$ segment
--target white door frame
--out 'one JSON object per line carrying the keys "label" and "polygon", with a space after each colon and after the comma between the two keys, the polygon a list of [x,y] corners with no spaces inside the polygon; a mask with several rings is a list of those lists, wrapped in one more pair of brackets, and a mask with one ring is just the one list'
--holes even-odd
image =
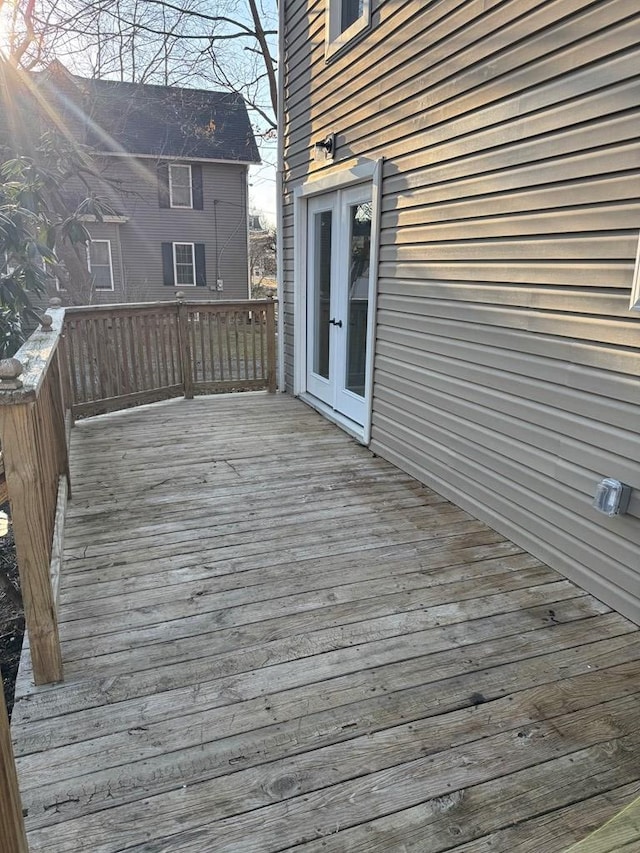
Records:
{"label": "white door frame", "polygon": [[[295,188],[294,195],[294,394],[316,408],[329,419],[338,424],[364,444],[368,446],[371,435],[371,417],[373,390],[373,371],[374,365],[378,267],[380,236],[380,202],[383,159],[374,161],[364,160],[351,168],[338,170],[306,182]],[[366,418],[362,427],[311,396],[306,392],[307,358],[307,255],[308,249],[307,204],[310,197],[362,184],[371,186],[372,208],[372,222],[369,291],[369,310],[367,328],[368,347],[365,382]]]}

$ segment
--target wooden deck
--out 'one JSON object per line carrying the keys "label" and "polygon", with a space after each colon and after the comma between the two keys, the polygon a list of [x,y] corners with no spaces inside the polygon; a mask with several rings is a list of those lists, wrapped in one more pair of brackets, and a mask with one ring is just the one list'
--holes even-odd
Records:
{"label": "wooden deck", "polygon": [[31,852],[266,853],[293,849],[299,853],[438,853],[560,853],[610,818],[640,793],[640,636],[636,627],[483,525],[356,444],[302,404],[287,397],[246,394],[161,403],[79,422],[72,437],[72,484],[61,595],[61,634],[66,683],[48,688],[31,687],[24,667],[14,715],[13,731]]}

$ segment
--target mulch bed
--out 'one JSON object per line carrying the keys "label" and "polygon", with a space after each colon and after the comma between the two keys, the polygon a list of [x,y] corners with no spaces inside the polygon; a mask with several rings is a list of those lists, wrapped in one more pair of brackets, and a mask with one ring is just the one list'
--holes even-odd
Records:
{"label": "mulch bed", "polygon": [[[24,617],[19,589],[19,580],[12,528],[10,526],[8,534],[0,538],[0,666],[7,709],[10,716],[12,711],[16,676],[20,659],[24,630]],[[8,512],[8,505],[3,505],[0,509]]]}

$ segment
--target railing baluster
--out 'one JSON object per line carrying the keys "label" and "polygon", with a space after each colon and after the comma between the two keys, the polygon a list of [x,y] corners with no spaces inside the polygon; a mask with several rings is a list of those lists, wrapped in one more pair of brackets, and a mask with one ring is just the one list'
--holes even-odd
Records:
{"label": "railing baluster", "polygon": [[210,380],[213,384],[217,379],[216,362],[214,354],[214,345],[213,338],[214,336],[213,315],[210,310],[207,310],[205,314],[206,318],[206,334]]}
{"label": "railing baluster", "polygon": [[159,319],[158,314],[155,310],[151,316],[152,327],[153,345],[154,381],[154,387],[160,388],[169,384],[166,370],[167,366],[166,362],[166,358],[162,356],[162,351],[160,345],[160,340],[158,328]]}
{"label": "railing baluster", "polygon": [[242,326],[241,324],[242,331],[244,366],[244,378],[245,380],[249,379],[249,363],[248,340],[249,316],[247,312],[242,312],[241,316]]}
{"label": "railing baluster", "polygon": [[147,390],[151,387],[150,364],[147,336],[148,315],[142,311],[136,316],[137,330],[136,338],[138,346],[138,356],[141,367],[142,384],[141,391]]}
{"label": "railing baluster", "polygon": [[134,352],[138,371],[138,385],[137,390],[141,392],[146,389],[146,370],[144,354],[143,321],[145,317],[141,314],[137,313],[132,315],[131,319],[133,331],[133,337],[135,348]]}
{"label": "railing baluster", "polygon": [[0,853],[28,853],[21,800],[18,784],[8,718],[3,691],[0,689]]}
{"label": "railing baluster", "polygon": [[78,376],[75,365],[75,345],[77,337],[72,330],[77,324],[73,321],[68,321],[66,328],[66,334],[64,339],[66,358],[70,383],[70,400],[77,400],[80,395]]}
{"label": "railing baluster", "polygon": [[126,336],[126,328],[124,319],[122,315],[114,317],[114,337],[117,349],[121,359],[121,363],[118,370],[119,384],[119,394],[127,395],[131,392],[130,379],[131,374],[129,364]]}
{"label": "railing baluster", "polygon": [[168,337],[165,333],[165,318],[159,311],[156,315],[156,329],[157,343],[156,348],[159,367],[159,376],[161,384],[167,387],[172,383],[170,369],[171,371],[171,361]]}
{"label": "railing baluster", "polygon": [[259,312],[259,308],[251,312],[251,333],[253,377],[254,381],[258,379],[257,363],[257,355],[256,350],[257,346],[258,326],[256,318],[257,318]]}
{"label": "railing baluster", "polygon": [[110,335],[107,320],[103,317],[98,317],[96,323],[98,332],[99,348],[98,352],[99,366],[99,370],[101,378],[101,387],[103,395],[107,397],[113,396],[114,391],[113,386],[113,377],[111,345]]}
{"label": "railing baluster", "polygon": [[193,362],[190,341],[190,331],[188,327],[187,309],[181,296],[178,296],[177,307],[177,332],[178,346],[182,368],[181,372],[185,398],[190,400],[193,396],[193,379],[192,366]]}
{"label": "railing baluster", "polygon": [[53,394],[53,408],[55,420],[54,433],[57,446],[58,462],[56,470],[60,474],[64,474],[67,481],[67,497],[71,499],[71,484],[69,458],[69,446],[67,438],[67,411],[71,417],[71,400],[65,395],[65,382],[63,373],[65,362],[64,350],[62,348],[65,339],[61,336],[58,349],[54,356],[52,364],[52,382],[55,389],[57,383],[58,392]]}
{"label": "railing baluster", "polygon": [[101,397],[105,398],[109,396],[108,379],[107,370],[108,372],[108,353],[106,349],[106,338],[104,337],[103,330],[102,318],[99,317],[94,320],[94,334],[96,361],[96,371],[98,379],[98,386]]}
{"label": "railing baluster", "polygon": [[191,356],[192,379],[195,384],[198,380],[198,365],[199,361],[198,356],[198,348],[196,330],[195,324],[196,322],[195,318],[196,316],[195,312],[187,310],[186,314],[187,318],[188,337]]}
{"label": "railing baluster", "polygon": [[266,379],[266,362],[265,339],[265,318],[266,310],[261,308],[260,313],[260,320],[259,324],[260,334],[260,359],[261,371],[260,375],[262,379]]}
{"label": "railing baluster", "polygon": [[74,348],[76,353],[75,366],[76,376],[79,380],[81,391],[81,402],[91,400],[87,388],[87,373],[86,332],[87,326],[86,321],[81,321],[76,326],[77,337]]}
{"label": "railing baluster", "polygon": [[232,321],[233,333],[233,347],[234,351],[233,356],[234,370],[234,374],[233,378],[236,380],[241,380],[240,357],[241,359],[239,342],[238,319],[238,313],[234,311],[229,313],[229,316]]}
{"label": "railing baluster", "polygon": [[169,361],[171,373],[171,385],[180,384],[179,362],[178,359],[179,357],[176,336],[177,314],[173,313],[164,317],[163,326],[166,331],[169,348]]}
{"label": "railing baluster", "polygon": [[220,376],[220,381],[225,381],[225,373],[223,339],[223,333],[222,320],[220,312],[216,310],[215,315],[215,334],[217,342],[218,365]]}
{"label": "railing baluster", "polygon": [[124,317],[127,328],[128,336],[128,347],[130,371],[130,375],[132,383],[131,388],[133,393],[140,391],[139,374],[139,364],[136,351],[135,338],[135,331],[132,314]]}
{"label": "railing baluster", "polygon": [[275,393],[277,386],[277,377],[276,362],[277,358],[276,345],[275,308],[275,303],[272,302],[266,306],[266,332],[267,354],[267,369],[266,373],[267,383],[267,390],[272,393]]}
{"label": "railing baluster", "polygon": [[226,350],[228,362],[228,376],[229,380],[233,380],[232,356],[231,351],[231,339],[229,317],[229,313],[225,311],[225,314],[221,316],[225,333]]}
{"label": "railing baluster", "polygon": [[89,367],[89,377],[90,399],[95,399],[97,395],[98,385],[96,374],[97,352],[97,347],[95,341],[95,322],[93,319],[89,321],[88,333],[86,338],[87,342],[87,356]]}

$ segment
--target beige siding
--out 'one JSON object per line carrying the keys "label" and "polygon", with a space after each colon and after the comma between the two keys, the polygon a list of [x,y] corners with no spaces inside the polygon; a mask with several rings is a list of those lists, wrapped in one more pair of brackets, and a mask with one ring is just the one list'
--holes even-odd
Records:
{"label": "beige siding", "polygon": [[[639,227],[640,17],[628,0],[593,3],[582,0],[487,2],[373,2],[372,30],[329,64],[324,59],[324,1],[286,3],[284,259],[287,377],[292,380],[293,188],[311,174],[353,163],[355,157],[384,158],[372,449],[462,505],[636,620],[640,619],[640,317],[628,309]],[[589,506],[598,479],[614,475],[635,487],[629,514],[609,521]],[[311,161],[311,143],[329,131],[337,133],[337,161],[329,167]]]}

